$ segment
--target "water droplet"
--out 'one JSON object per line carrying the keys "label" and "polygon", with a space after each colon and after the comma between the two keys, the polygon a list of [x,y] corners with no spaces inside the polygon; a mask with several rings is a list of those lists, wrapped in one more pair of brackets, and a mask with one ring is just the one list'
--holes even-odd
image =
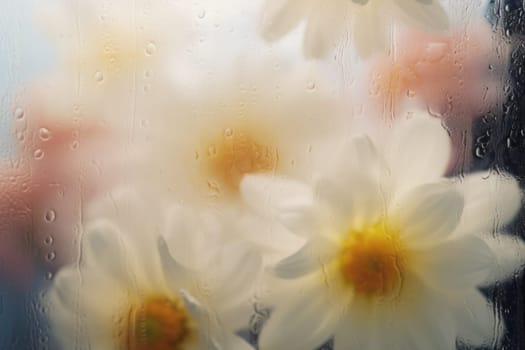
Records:
{"label": "water droplet", "polygon": [[194,156],[195,160],[199,160],[200,156],[200,153],[197,151],[195,151]]}
{"label": "water droplet", "polygon": [[98,71],[94,74],[94,77],[95,81],[99,83],[103,82],[104,78],[104,76],[102,72]]}
{"label": "water droplet", "polygon": [[55,221],[56,219],[56,212],[52,209],[50,210],[49,210],[45,213],[45,217],[44,217],[46,222],[50,223]]}
{"label": "water droplet", "polygon": [[52,236],[47,236],[46,238],[45,236],[44,243],[47,245],[52,245],[54,241],[54,240]]}
{"label": "water droplet", "polygon": [[[47,280],[52,280],[53,276],[53,273],[51,272],[47,272],[45,277],[46,277]],[[47,340],[42,340],[42,342],[44,342]]]}
{"label": "water droplet", "polygon": [[210,145],[208,148],[208,156],[215,156],[217,151],[216,152],[216,147],[214,145]]}
{"label": "water droplet", "polygon": [[150,84],[146,84],[145,86],[144,84],[143,90],[146,94],[147,93],[151,90],[151,86]]}
{"label": "water droplet", "polygon": [[311,91],[315,90],[316,86],[315,82],[311,81],[310,80],[307,84],[307,89]]}
{"label": "water droplet", "polygon": [[20,107],[19,107],[15,109],[14,114],[17,119],[21,119],[24,118],[25,114],[25,111]]}
{"label": "water droplet", "polygon": [[56,253],[54,252],[49,252],[46,257],[47,260],[50,261],[54,261],[56,258]]}
{"label": "water droplet", "polygon": [[218,183],[212,180],[208,180],[207,182],[207,186],[210,191],[210,195],[213,197],[218,197],[221,193],[221,189]]}
{"label": "water droplet", "polygon": [[152,74],[151,70],[147,69],[149,70],[145,70],[144,73],[144,78],[147,79],[151,78]]}
{"label": "water droplet", "polygon": [[407,97],[412,98],[416,96],[416,92],[413,90],[409,89],[408,91],[407,89],[406,95],[407,93]]}
{"label": "water droplet", "polygon": [[231,128],[227,128],[226,130],[225,128],[224,135],[227,138],[231,138],[233,135],[233,130]]}
{"label": "water droplet", "polygon": [[71,147],[70,145],[71,150],[75,150],[78,149],[79,145],[79,141],[77,140],[76,140],[72,142]]}
{"label": "water droplet", "polygon": [[42,127],[44,128],[40,128],[38,133],[39,137],[42,141],[48,141],[51,137],[51,133],[49,129]]}
{"label": "water droplet", "polygon": [[145,50],[145,54],[148,56],[151,56],[156,52],[157,48],[154,42],[149,42],[146,46]]}
{"label": "water droplet", "polygon": [[38,160],[42,159],[43,157],[44,159],[44,151],[42,149],[38,149],[34,151],[34,158]]}
{"label": "water droplet", "polygon": [[202,11],[199,11],[197,15],[199,19],[201,19],[205,18],[206,14],[206,11],[204,10],[200,10]]}
{"label": "water droplet", "polygon": [[141,126],[142,128],[146,128],[150,126],[150,122],[149,119],[145,119],[141,120]]}

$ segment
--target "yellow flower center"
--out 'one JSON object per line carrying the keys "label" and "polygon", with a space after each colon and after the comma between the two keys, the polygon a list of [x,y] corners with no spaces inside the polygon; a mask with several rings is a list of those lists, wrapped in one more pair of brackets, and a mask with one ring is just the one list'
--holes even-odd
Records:
{"label": "yellow flower center", "polygon": [[356,295],[368,297],[388,297],[396,295],[400,290],[407,258],[407,254],[400,241],[397,231],[388,229],[383,222],[358,231],[352,230],[344,240],[338,259],[340,273],[343,281],[353,289]]}
{"label": "yellow flower center", "polygon": [[126,334],[126,349],[131,350],[181,350],[190,342],[194,335],[194,330],[188,313],[180,300],[175,301],[164,298],[152,298],[130,308],[128,319],[128,328]]}
{"label": "yellow flower center", "polygon": [[244,175],[249,174],[273,171],[277,168],[279,160],[279,155],[277,147],[272,147],[272,142],[268,136],[251,128],[227,128],[222,133],[215,141],[209,144],[206,151],[207,155],[209,173],[213,179],[218,180],[218,186],[230,192],[238,192],[239,185]]}

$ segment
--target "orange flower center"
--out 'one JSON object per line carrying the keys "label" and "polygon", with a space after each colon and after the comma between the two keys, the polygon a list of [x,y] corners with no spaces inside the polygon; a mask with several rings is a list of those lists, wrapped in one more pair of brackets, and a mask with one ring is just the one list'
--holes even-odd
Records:
{"label": "orange flower center", "polygon": [[343,246],[339,256],[339,265],[343,280],[347,284],[354,290],[357,295],[369,297],[386,297],[395,295],[399,290],[402,283],[404,267],[406,263],[406,252],[402,247],[397,232],[389,232],[382,223],[359,231],[351,231],[343,243]]}
{"label": "orange flower center", "polygon": [[279,156],[277,148],[272,146],[272,142],[268,136],[251,129],[238,129],[228,128],[213,142],[208,145],[207,156],[209,171],[212,177],[218,181],[218,186],[230,192],[237,192],[241,181],[244,175],[256,173],[267,172],[275,170],[278,164]]}
{"label": "orange flower center", "polygon": [[128,318],[127,341],[127,350],[182,350],[187,343],[191,340],[193,331],[189,316],[181,301],[175,301],[164,298],[154,298],[146,301],[135,307],[131,307]]}

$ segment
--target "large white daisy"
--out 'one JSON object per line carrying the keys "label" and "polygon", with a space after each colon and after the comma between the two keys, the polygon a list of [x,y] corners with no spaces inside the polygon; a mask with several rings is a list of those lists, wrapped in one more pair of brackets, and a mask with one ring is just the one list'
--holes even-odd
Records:
{"label": "large white daisy", "polygon": [[283,36],[305,19],[306,25],[304,40],[304,53],[310,57],[319,57],[326,56],[342,38],[346,28],[350,27],[348,23],[353,23],[354,44],[361,56],[367,56],[377,50],[386,47],[389,27],[393,21],[401,20],[410,24],[417,25],[429,31],[442,31],[448,27],[448,17],[438,0],[350,0],[332,0],[328,1],[318,0],[266,0],[262,30],[263,36],[268,40],[275,40]]}
{"label": "large white daisy", "polygon": [[252,207],[268,212],[267,206],[273,207],[272,216],[287,226],[290,230],[307,238],[308,242],[299,251],[278,263],[274,270],[276,277],[289,282],[289,287],[276,293],[275,308],[260,336],[260,349],[314,349],[333,336],[335,349],[390,349],[401,350],[420,349],[439,350],[456,348],[456,341],[479,345],[494,341],[500,333],[499,316],[477,288],[509,277],[524,261],[524,243],[499,232],[515,215],[521,204],[521,191],[513,178],[497,173],[476,173],[457,180],[443,178],[450,151],[448,136],[436,119],[415,117],[396,126],[378,143],[366,136],[354,138],[335,153],[333,166],[320,175],[312,186],[289,180],[260,175],[246,177],[241,186],[243,194]]}
{"label": "large white daisy", "polygon": [[[168,210],[163,223],[155,205],[130,191],[126,190],[112,193],[106,200],[96,203],[88,213],[96,218],[88,220],[82,239],[82,253],[77,265],[66,268],[58,273],[48,294],[50,316],[57,340],[63,349],[134,349],[160,350],[165,349],[252,349],[249,345],[233,333],[249,320],[249,313],[244,314],[249,303],[251,282],[259,268],[260,260],[257,255],[244,250],[242,245],[207,245],[207,249],[196,252],[191,265],[187,260],[184,265],[173,259],[170,252],[201,245],[192,235],[185,236],[185,245],[176,247],[165,244],[174,235],[185,235],[182,231],[166,232],[170,227],[178,231],[181,226],[173,226],[174,215],[183,218],[178,210]],[[158,240],[161,231],[166,237]],[[194,230],[205,229],[197,226]]]}

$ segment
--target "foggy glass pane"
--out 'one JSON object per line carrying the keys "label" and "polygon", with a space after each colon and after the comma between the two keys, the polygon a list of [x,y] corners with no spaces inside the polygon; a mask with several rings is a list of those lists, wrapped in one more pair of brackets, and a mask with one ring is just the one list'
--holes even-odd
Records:
{"label": "foggy glass pane", "polygon": [[523,267],[525,263],[525,222],[523,192],[525,177],[525,4],[516,0],[262,0],[254,1],[226,0],[20,0],[0,3],[0,349],[101,350],[285,350],[444,350],[525,349],[525,320]]}

